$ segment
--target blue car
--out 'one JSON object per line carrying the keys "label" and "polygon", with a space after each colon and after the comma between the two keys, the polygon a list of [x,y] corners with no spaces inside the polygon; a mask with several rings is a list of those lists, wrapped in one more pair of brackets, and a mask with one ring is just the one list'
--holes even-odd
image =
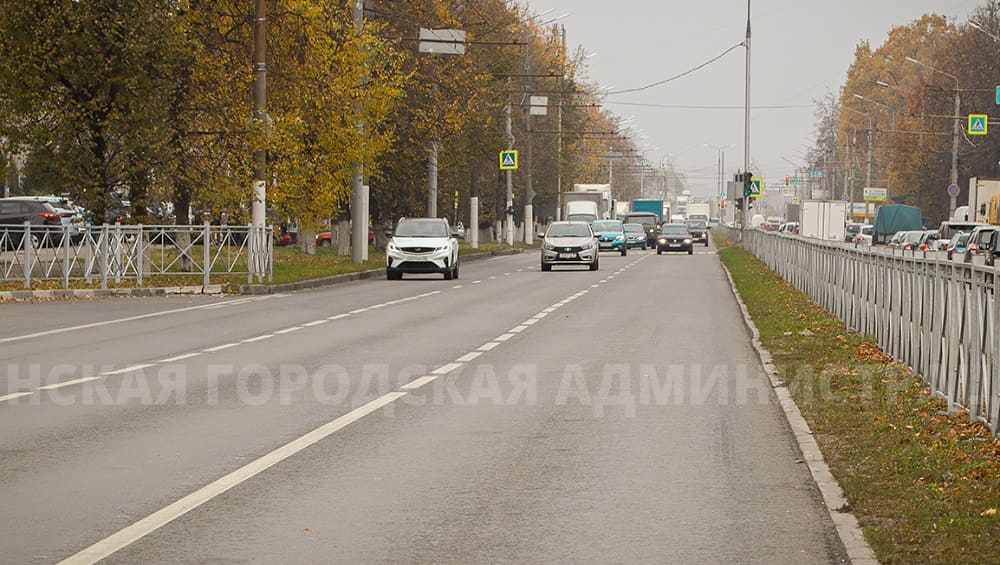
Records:
{"label": "blue car", "polygon": [[627,235],[622,222],[618,220],[598,220],[591,223],[591,226],[597,240],[600,251],[613,250],[619,251],[622,256],[627,255],[628,246],[627,241]]}

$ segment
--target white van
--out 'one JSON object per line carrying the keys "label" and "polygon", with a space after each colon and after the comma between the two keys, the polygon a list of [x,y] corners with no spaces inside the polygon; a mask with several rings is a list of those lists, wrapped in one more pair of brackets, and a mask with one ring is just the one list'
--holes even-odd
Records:
{"label": "white van", "polygon": [[749,225],[750,228],[757,229],[763,229],[764,225],[766,224],[766,220],[764,216],[760,214],[753,215]]}

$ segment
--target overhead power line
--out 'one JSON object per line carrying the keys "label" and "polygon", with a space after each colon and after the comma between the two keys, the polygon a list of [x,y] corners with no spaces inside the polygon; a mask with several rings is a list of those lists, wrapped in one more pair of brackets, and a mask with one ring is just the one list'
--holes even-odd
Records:
{"label": "overhead power line", "polygon": [[[616,105],[646,107],[677,109],[721,110],[744,110],[744,106],[721,106],[699,105],[662,104],[626,102],[604,101],[604,105]],[[815,108],[816,104],[798,104],[796,105],[768,105],[752,106],[751,109],[756,110],[791,109],[798,109]]]}
{"label": "overhead power line", "polygon": [[745,45],[743,41],[730,47],[715,57],[695,67],[681,73],[660,81],[655,82],[641,87],[617,91],[608,92],[607,95],[615,95],[642,91],[671,82],[693,73],[715,62],[734,50]]}

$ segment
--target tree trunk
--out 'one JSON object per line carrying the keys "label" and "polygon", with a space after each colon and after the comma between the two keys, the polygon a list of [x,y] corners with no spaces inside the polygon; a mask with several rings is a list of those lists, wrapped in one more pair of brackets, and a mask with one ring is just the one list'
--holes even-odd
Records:
{"label": "tree trunk", "polygon": [[349,222],[343,220],[336,223],[336,239],[338,255],[343,256],[348,256],[351,254],[350,235],[350,229]]}

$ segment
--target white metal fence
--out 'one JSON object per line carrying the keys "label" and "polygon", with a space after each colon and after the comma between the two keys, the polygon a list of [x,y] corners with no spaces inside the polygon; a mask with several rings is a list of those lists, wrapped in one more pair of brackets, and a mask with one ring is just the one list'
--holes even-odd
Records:
{"label": "white metal fence", "polygon": [[[985,266],[978,260],[972,263],[948,259],[943,252],[920,253],[823,241],[746,229],[743,242],[745,248],[786,280],[804,292],[844,322],[849,328],[872,336],[883,349],[895,359],[912,367],[936,393],[947,399],[950,405],[966,409],[972,417],[989,423],[996,434],[1000,425],[1000,283],[1000,269]],[[731,239],[738,240],[738,232],[727,230]]]}
{"label": "white metal fence", "polygon": [[203,225],[199,226],[177,225],[155,226],[132,225],[72,226],[40,226],[27,224],[21,225],[0,225],[0,281],[23,281],[24,288],[31,288],[32,280],[61,280],[63,288],[68,288],[71,280],[83,280],[90,284],[100,282],[102,288],[107,288],[108,282],[120,283],[124,280],[134,280],[141,285],[145,278],[155,276],[201,276],[201,284],[210,285],[212,275],[246,275],[248,283],[270,281],[273,275],[273,231],[271,227]]}

